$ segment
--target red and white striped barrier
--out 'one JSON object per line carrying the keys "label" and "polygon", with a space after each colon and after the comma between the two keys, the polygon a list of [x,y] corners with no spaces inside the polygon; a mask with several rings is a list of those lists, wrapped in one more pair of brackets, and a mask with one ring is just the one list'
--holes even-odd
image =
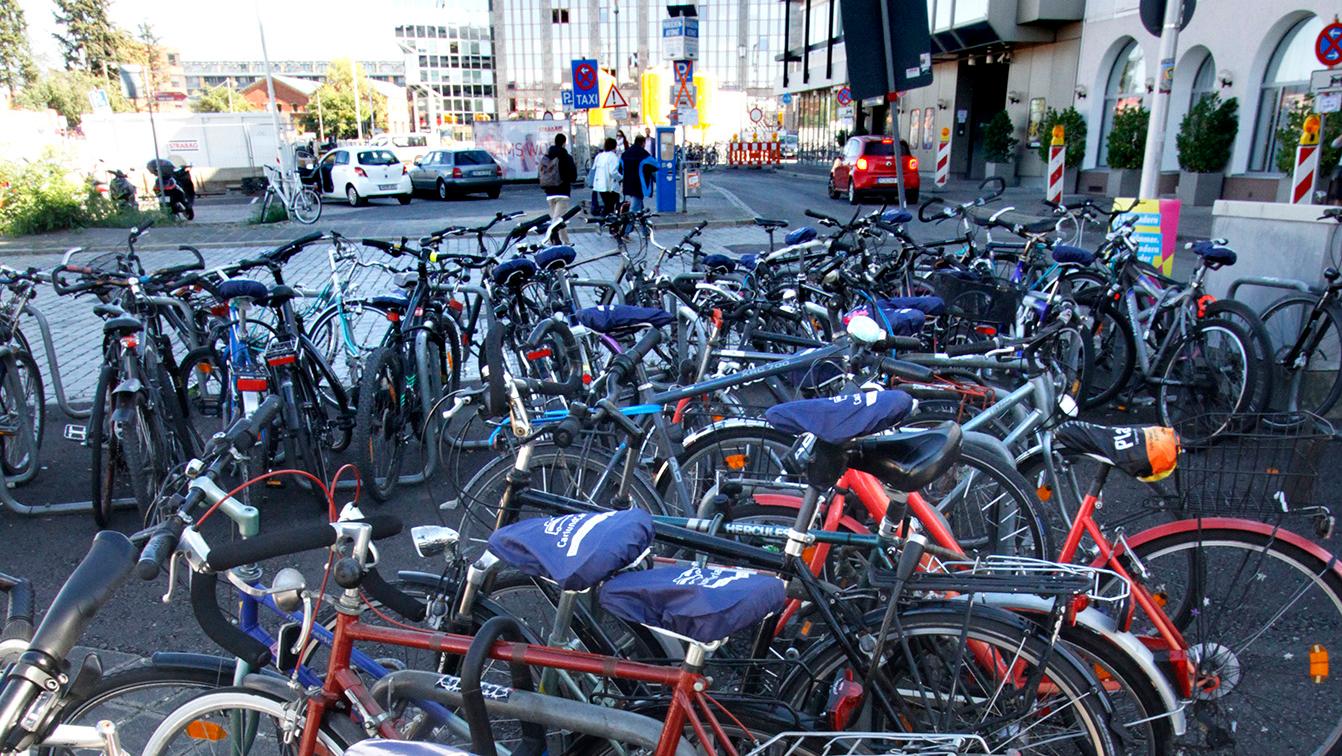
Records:
{"label": "red and white striped barrier", "polygon": [[1046,199],[1051,202],[1061,202],[1063,191],[1063,182],[1065,167],[1065,154],[1066,150],[1064,128],[1060,125],[1056,125],[1053,130],[1049,153],[1046,188]]}
{"label": "red and white striped barrier", "polygon": [[950,128],[942,127],[936,155],[935,186],[944,187],[948,183],[950,148]]}
{"label": "red and white striped barrier", "polygon": [[1319,159],[1319,117],[1314,114],[1305,119],[1304,127],[1296,153],[1290,200],[1291,204],[1312,204]]}

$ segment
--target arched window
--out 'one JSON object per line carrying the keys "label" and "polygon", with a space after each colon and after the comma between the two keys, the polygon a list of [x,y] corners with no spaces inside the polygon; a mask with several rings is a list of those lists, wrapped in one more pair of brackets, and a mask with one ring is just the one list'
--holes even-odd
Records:
{"label": "arched window", "polygon": [[1190,107],[1196,104],[1202,97],[1216,92],[1216,70],[1213,58],[1209,53],[1203,60],[1196,73],[1192,85],[1189,103]]}
{"label": "arched window", "polygon": [[1110,72],[1106,86],[1104,108],[1099,136],[1098,166],[1107,166],[1107,138],[1112,128],[1114,115],[1119,109],[1141,105],[1144,92],[1144,84],[1146,77],[1146,68],[1142,48],[1134,40],[1129,40],[1117,57]]}
{"label": "arched window", "polygon": [[1299,105],[1308,91],[1310,72],[1318,67],[1312,51],[1313,43],[1324,24],[1320,17],[1312,17],[1299,22],[1285,33],[1271,56],[1262,81],[1249,165],[1250,171],[1276,171],[1275,158],[1279,147],[1276,135],[1278,128],[1286,121],[1287,115]]}

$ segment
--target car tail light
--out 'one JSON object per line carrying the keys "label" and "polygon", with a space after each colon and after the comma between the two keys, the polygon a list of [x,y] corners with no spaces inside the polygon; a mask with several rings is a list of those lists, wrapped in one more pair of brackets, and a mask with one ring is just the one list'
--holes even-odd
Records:
{"label": "car tail light", "polygon": [[916,157],[909,157],[907,160],[908,170],[917,170],[919,165],[918,161]]}
{"label": "car tail light", "polygon": [[268,379],[263,376],[241,376],[236,379],[236,387],[238,391],[247,392],[260,392],[268,390]]}
{"label": "car tail light", "polygon": [[367,178],[367,174],[365,170],[361,167],[354,167],[355,174],[361,177]]}
{"label": "car tail light", "polygon": [[500,177],[504,174],[503,173],[501,166],[496,165],[495,168],[495,175]]}
{"label": "car tail light", "polygon": [[408,175],[408,168],[406,165],[402,164],[402,175]]}
{"label": "car tail light", "polygon": [[453,178],[462,178],[463,174],[462,170],[458,167],[453,169],[453,173],[452,174]]}
{"label": "car tail light", "polygon": [[858,158],[856,165],[857,170],[866,170],[868,166],[868,161],[864,158]]}
{"label": "car tail light", "polygon": [[882,143],[885,144],[892,144],[893,140],[890,138],[884,138],[886,139],[882,139]]}
{"label": "car tail light", "polygon": [[134,349],[138,347],[138,339],[136,335],[127,335],[120,338],[121,346],[127,349]]}

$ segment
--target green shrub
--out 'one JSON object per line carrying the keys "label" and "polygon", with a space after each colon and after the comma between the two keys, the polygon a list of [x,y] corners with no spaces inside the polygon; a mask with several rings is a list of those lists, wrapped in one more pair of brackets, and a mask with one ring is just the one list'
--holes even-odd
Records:
{"label": "green shrub", "polygon": [[[1276,134],[1279,146],[1275,159],[1276,168],[1289,176],[1294,172],[1295,155],[1304,122],[1307,116],[1313,112],[1313,96],[1308,94],[1297,108],[1289,113],[1283,125],[1279,127]],[[1324,119],[1323,133],[1320,140],[1321,151],[1317,176],[1324,177],[1329,176],[1338,163],[1340,150],[1333,148],[1331,144],[1342,132],[1342,118],[1335,115]]]}
{"label": "green shrub", "polygon": [[984,132],[984,149],[987,162],[1002,163],[1014,162],[1015,151],[1019,141],[1014,135],[1014,126],[1007,111],[1003,110],[997,113],[988,123]]}
{"label": "green shrub", "polygon": [[267,206],[265,217],[261,217],[262,203],[259,199],[246,223],[253,225],[274,223],[288,220],[287,212],[281,203],[277,201],[273,201]]}
{"label": "green shrub", "polygon": [[1150,111],[1140,106],[1121,108],[1115,113],[1112,128],[1107,138],[1107,157],[1109,167],[1113,169],[1141,169],[1143,161]]}
{"label": "green shrub", "polygon": [[1202,95],[1182,119],[1176,141],[1179,165],[1183,170],[1194,173],[1214,173],[1222,171],[1229,161],[1238,129],[1238,102],[1234,97],[1222,101],[1216,93]]}
{"label": "green shrub", "polygon": [[141,227],[150,222],[160,226],[176,223],[175,216],[157,206],[147,209],[140,207],[126,207],[114,201],[108,196],[97,191],[91,180],[88,184],[85,201],[87,225],[95,227],[118,228],[128,228]]}
{"label": "green shrub", "polygon": [[1084,117],[1073,107],[1060,111],[1050,108],[1046,112],[1040,130],[1041,139],[1038,151],[1041,160],[1047,165],[1052,135],[1052,130],[1055,125],[1062,125],[1065,130],[1064,140],[1066,148],[1064,158],[1066,167],[1073,168],[1079,166],[1084,158],[1087,129]]}
{"label": "green shrub", "polygon": [[70,175],[67,169],[49,156],[33,161],[0,164],[0,235],[16,236],[54,231],[83,226],[87,219],[83,188]]}

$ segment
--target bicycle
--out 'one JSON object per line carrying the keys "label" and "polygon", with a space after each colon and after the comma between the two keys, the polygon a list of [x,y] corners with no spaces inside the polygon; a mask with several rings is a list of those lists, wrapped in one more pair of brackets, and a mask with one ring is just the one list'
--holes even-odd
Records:
{"label": "bicycle", "polygon": [[262,166],[267,180],[265,191],[261,199],[260,219],[265,223],[271,202],[277,203],[285,209],[288,218],[310,226],[319,219],[322,211],[322,205],[320,197],[315,191],[303,183],[296,172],[281,172],[277,167],[267,164]]}
{"label": "bicycle", "polygon": [[0,303],[0,462],[6,480],[17,485],[32,480],[39,470],[39,455],[45,429],[45,397],[41,375],[26,339],[18,328],[18,321],[36,292],[36,285],[40,278],[35,270],[20,271],[0,265],[0,286],[4,286],[8,296]]}

